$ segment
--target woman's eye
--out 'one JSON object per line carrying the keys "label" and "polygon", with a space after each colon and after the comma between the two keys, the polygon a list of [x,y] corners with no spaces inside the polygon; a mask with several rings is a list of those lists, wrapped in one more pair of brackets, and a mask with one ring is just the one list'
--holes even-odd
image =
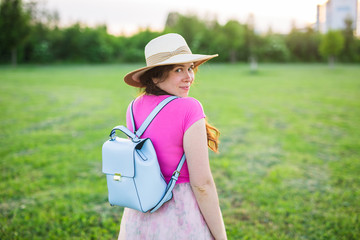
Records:
{"label": "woman's eye", "polygon": [[181,72],[182,70],[183,69],[179,68],[174,71],[176,72]]}
{"label": "woman's eye", "polygon": [[192,67],[191,67],[187,70],[190,72],[192,72],[194,68]]}

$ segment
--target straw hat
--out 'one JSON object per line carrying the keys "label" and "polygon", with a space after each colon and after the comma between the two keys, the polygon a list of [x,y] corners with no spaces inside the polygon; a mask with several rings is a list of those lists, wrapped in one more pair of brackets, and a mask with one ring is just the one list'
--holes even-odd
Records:
{"label": "straw hat", "polygon": [[213,55],[209,55],[193,54],[192,53],[185,40],[181,35],[173,33],[169,33],[158,37],[150,41],[145,47],[145,57],[147,66],[133,71],[125,75],[124,80],[128,85],[136,87],[142,87],[142,83],[141,85],[139,77],[147,71],[157,66],[177,64],[193,62],[195,67],[213,58],[218,56],[218,54]]}

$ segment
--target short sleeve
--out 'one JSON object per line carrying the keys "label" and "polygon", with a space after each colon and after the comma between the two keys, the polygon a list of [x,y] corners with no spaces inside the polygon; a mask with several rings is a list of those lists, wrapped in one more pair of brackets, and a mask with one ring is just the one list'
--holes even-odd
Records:
{"label": "short sleeve", "polygon": [[130,112],[131,104],[131,102],[128,106],[126,113],[126,125],[129,130],[133,131],[133,127],[131,121]]}
{"label": "short sleeve", "polygon": [[187,98],[183,98],[183,103],[186,107],[186,111],[185,113],[183,129],[185,133],[189,127],[199,120],[206,117],[202,106],[200,102],[194,98],[188,97]]}

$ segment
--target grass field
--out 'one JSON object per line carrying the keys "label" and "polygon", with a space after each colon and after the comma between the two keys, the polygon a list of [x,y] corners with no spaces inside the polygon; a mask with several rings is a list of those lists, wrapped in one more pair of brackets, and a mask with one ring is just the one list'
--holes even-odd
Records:
{"label": "grass field", "polygon": [[[274,64],[260,65],[258,73],[250,73],[247,65],[205,64],[198,73],[196,85],[191,89],[191,95],[201,101],[210,122],[222,131],[220,154],[211,154],[211,166],[218,190],[229,239],[360,239],[360,65],[338,65],[333,70],[324,65],[286,65]],[[129,102],[137,95],[136,91],[122,82],[122,75],[140,65],[61,65],[57,66],[21,66],[15,69],[4,66],[0,67],[0,120],[1,124],[0,141],[1,174],[0,189],[0,239],[116,239],[122,212],[121,207],[110,207],[107,201],[107,190],[105,178],[101,171],[101,147],[112,127],[124,123],[126,109]]]}

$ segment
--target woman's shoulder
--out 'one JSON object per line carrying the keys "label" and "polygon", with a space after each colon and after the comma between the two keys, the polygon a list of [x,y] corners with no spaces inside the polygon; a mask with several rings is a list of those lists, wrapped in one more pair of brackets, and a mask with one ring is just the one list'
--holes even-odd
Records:
{"label": "woman's shoulder", "polygon": [[189,104],[194,105],[201,105],[201,104],[196,98],[190,97],[181,97],[177,99],[176,99],[179,104],[183,104],[185,105]]}
{"label": "woman's shoulder", "polygon": [[196,98],[190,97],[183,97],[181,98],[176,99],[172,102],[174,102],[174,108],[175,108],[179,111],[186,112],[184,113],[191,114],[197,113],[200,114],[204,114],[204,112],[202,104]]}
{"label": "woman's shoulder", "polygon": [[[190,97],[179,97],[170,102],[172,107],[177,109],[178,110],[183,110],[187,111],[190,110],[194,110],[203,111],[203,109],[202,105],[196,98]],[[160,103],[161,101],[166,99],[166,98],[172,96],[170,95],[162,95],[158,96],[152,95],[143,95],[136,98],[135,103],[136,106],[141,105],[146,108],[147,107],[152,108]]]}

